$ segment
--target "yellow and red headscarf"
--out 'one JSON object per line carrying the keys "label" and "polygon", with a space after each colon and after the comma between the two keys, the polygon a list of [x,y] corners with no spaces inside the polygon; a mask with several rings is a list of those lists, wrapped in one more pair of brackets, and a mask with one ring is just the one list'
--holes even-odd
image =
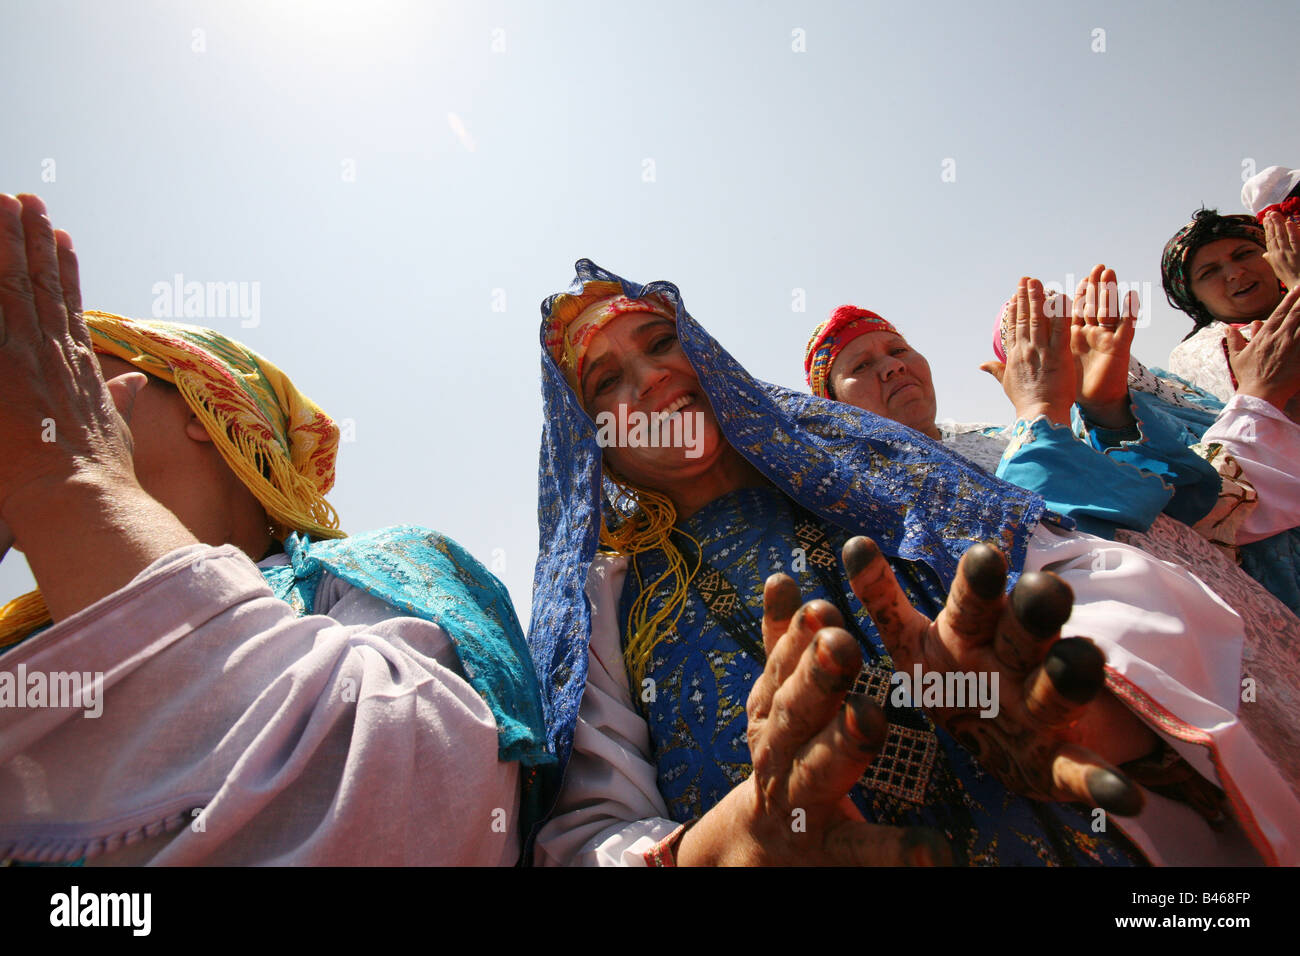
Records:
{"label": "yellow and red headscarf", "polygon": [[805,355],[806,378],[813,395],[830,399],[829,382],[831,370],[836,357],[849,342],[863,334],[882,331],[898,334],[895,327],[876,313],[850,305],[843,305],[835,310],[829,319],[817,327],[807,345]]}
{"label": "yellow and red headscarf", "polygon": [[137,320],[89,310],[85,315],[95,351],[121,358],[142,371],[175,385],[191,410],[197,415],[228,465],[265,508],[280,538],[295,530],[319,539],[343,537],[336,511],[324,498],[334,482],[340,432],[334,421],[296,388],[282,371],[258,354],[212,330],[166,322]]}
{"label": "yellow and red headscarf", "polygon": [[581,396],[580,384],[587,349],[596,333],[617,317],[631,313],[648,313],[658,315],[676,322],[675,307],[665,297],[653,293],[642,298],[629,298],[618,283],[603,281],[591,281],[584,284],[580,293],[567,293],[556,296],[545,319],[544,341],[546,347],[576,394]]}

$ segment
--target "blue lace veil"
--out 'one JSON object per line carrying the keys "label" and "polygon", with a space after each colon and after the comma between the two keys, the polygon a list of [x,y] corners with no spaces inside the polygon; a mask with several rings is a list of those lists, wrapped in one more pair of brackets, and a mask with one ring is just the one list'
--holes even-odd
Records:
{"label": "blue lace veil", "polygon": [[[1046,510],[1041,497],[992,477],[916,431],[857,408],[755,380],[687,313],[677,286],[660,280],[643,286],[615,275],[584,259],[576,263],[576,277],[568,292],[577,295],[589,281],[617,282],[629,298],[661,293],[675,304],[679,339],[728,441],[778,489],[820,517],[853,533],[871,536],[886,555],[924,563],[950,585],[960,556],[973,542],[992,542],[1007,554],[1014,578],[1023,564],[1029,532]],[[583,589],[597,548],[604,492],[596,427],[544,345],[545,323],[558,294],[543,301],[542,370],[544,414],[539,473],[539,549],[529,641],[539,679],[550,741],[562,769],[567,763],[587,672],[590,611]]]}

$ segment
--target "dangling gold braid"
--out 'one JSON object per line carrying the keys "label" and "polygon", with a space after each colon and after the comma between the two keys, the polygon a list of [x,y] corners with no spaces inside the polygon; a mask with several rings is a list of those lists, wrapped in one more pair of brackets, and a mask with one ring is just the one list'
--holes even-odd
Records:
{"label": "dangling gold braid", "polygon": [[[631,678],[634,698],[642,684],[655,646],[673,630],[685,608],[689,586],[699,569],[702,554],[698,541],[684,532],[679,532],[695,546],[696,556],[693,568],[688,569],[688,561],[670,537],[677,515],[672,501],[661,493],[628,485],[606,468],[605,475],[619,492],[613,503],[615,511],[626,515],[626,519],[616,528],[610,529],[604,514],[601,519],[600,546],[607,551],[629,557],[638,585],[638,595],[629,613],[624,652],[626,665]],[[637,559],[639,554],[656,550],[664,552],[668,568],[648,587],[642,579]],[[671,593],[659,608],[652,613],[651,603],[657,588],[671,578]]]}

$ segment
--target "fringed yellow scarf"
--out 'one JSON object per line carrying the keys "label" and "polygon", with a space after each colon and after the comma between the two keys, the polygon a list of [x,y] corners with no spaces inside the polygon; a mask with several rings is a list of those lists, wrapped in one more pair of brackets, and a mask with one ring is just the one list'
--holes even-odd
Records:
{"label": "fringed yellow scarf", "polygon": [[[319,539],[343,537],[337,513],[324,497],[333,485],[339,440],[338,426],[274,365],[243,346],[211,330],[180,324],[136,320],[93,311],[84,313],[95,351],[121,358],[143,371],[174,385],[205,428],[222,457],[267,511],[273,530],[281,539],[294,530]],[[0,648],[13,644],[51,620],[39,591],[32,591],[0,607]]]}

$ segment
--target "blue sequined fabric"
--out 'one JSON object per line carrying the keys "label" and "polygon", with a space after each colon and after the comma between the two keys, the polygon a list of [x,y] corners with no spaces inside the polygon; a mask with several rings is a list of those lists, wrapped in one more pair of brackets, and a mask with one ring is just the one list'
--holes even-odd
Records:
{"label": "blue sequined fabric", "polygon": [[[780,491],[828,522],[873,537],[886,555],[920,563],[945,587],[951,582],[960,556],[975,541],[993,542],[1008,555],[1014,578],[1022,564],[1029,532],[1044,513],[1042,498],[990,476],[915,431],[862,410],[755,380],[687,313],[676,285],[662,281],[641,285],[607,272],[588,260],[580,260],[571,293],[591,281],[617,282],[630,298],[658,292],[675,304],[679,337],[727,439]],[[543,345],[541,352],[544,416],[539,473],[539,549],[529,641],[536,665],[553,749],[562,766],[567,762],[586,677],[590,613],[583,589],[597,548],[602,500],[601,456],[594,424]],[[553,296],[542,304],[543,320],[549,314]]]}
{"label": "blue sequined fabric", "polygon": [[[959,862],[977,865],[1135,865],[1146,861],[1114,827],[1093,833],[1091,811],[1073,806],[1035,802],[1009,792],[919,709],[892,707],[883,692],[894,664],[840,570],[839,552],[851,534],[838,527],[809,528],[816,521],[773,488],[746,488],[717,499],[678,526],[701,544],[705,564],[675,630],[656,647],[646,676],[653,681],[654,697],[646,706],[660,788],[672,818],[682,823],[700,817],[751,773],[745,705],[751,688],[764,667],[759,644],[733,636],[735,622],[748,619],[755,634],[761,621],[763,581],[774,572],[795,576],[805,600],[828,599],[854,616],[867,669],[862,680],[869,685],[877,673],[877,699],[885,705],[892,729],[885,749],[850,796],[870,823],[931,826],[944,832]],[[913,605],[933,616],[943,604],[946,587],[925,564],[894,559],[894,571]],[[639,556],[640,580],[655,581],[665,568],[660,552]],[[636,573],[628,572],[621,601],[622,624],[639,591]]]}

